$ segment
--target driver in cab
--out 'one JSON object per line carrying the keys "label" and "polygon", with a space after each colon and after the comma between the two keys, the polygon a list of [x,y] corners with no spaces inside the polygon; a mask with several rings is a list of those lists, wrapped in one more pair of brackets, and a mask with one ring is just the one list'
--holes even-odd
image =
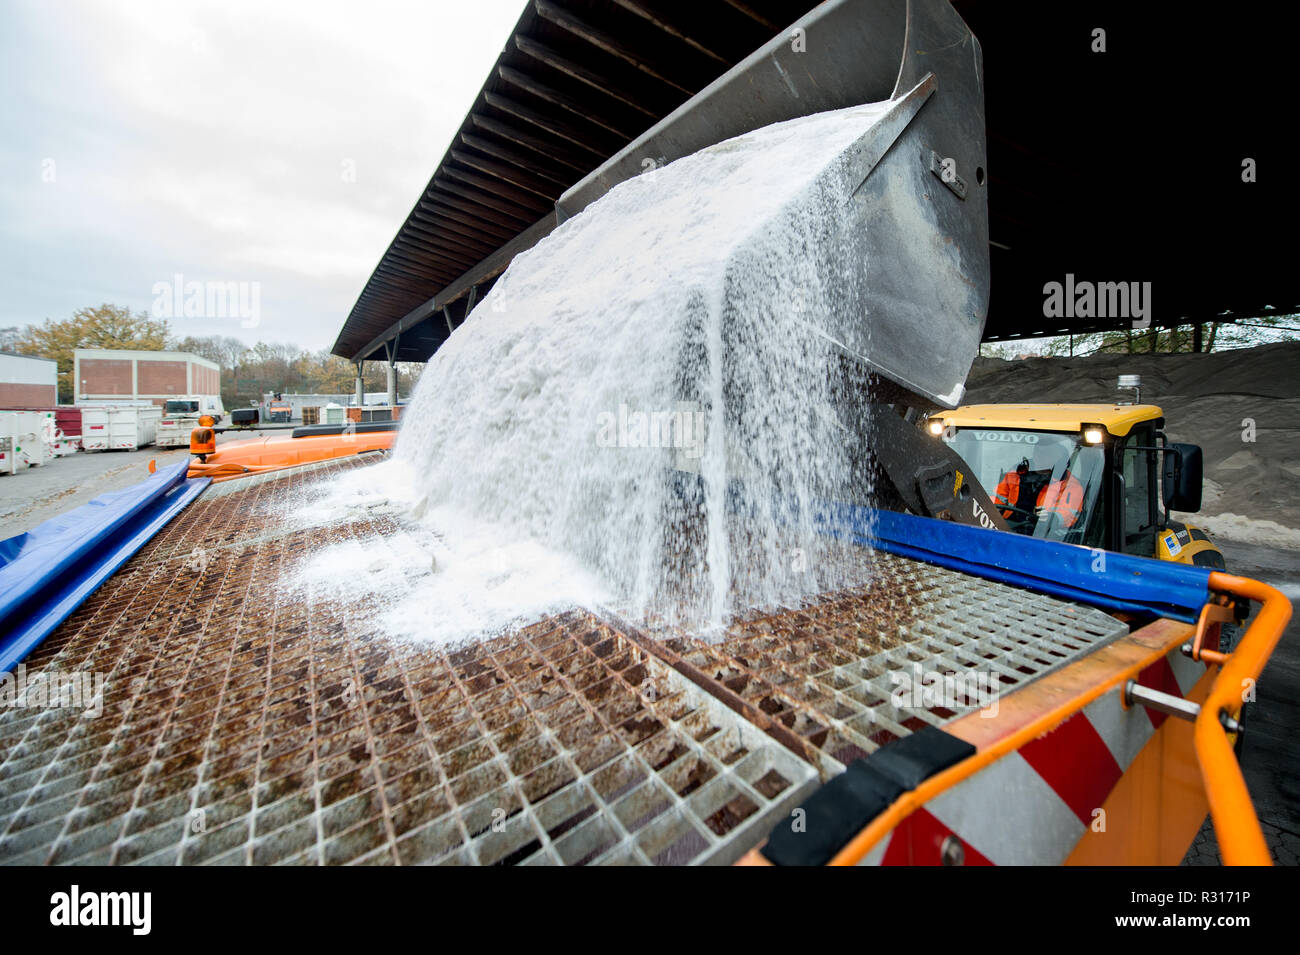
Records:
{"label": "driver in cab", "polygon": [[[1082,485],[1069,471],[1069,450],[1058,445],[1042,445],[1035,450],[1033,470],[1047,473],[1047,482],[1038,492],[1035,504],[1039,517],[1053,515],[1058,518],[1061,526],[1067,529],[1073,528],[1079,518],[1084,502],[1084,490]],[[1028,502],[1022,502],[1020,498],[1030,467],[1027,458],[1014,470],[1004,474],[996,489],[995,503],[1004,508],[1002,512],[1005,518],[1012,519],[1018,512],[1023,516],[1028,516]]]}

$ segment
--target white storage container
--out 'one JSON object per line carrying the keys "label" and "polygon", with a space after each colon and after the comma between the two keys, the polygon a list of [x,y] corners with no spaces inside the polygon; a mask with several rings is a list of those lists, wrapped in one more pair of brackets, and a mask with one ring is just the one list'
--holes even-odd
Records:
{"label": "white storage container", "polygon": [[28,466],[40,466],[45,460],[44,425],[46,418],[40,412],[2,412],[0,416],[0,474],[12,474]]}
{"label": "white storage container", "polygon": [[346,409],[334,402],[329,402],[321,411],[320,425],[324,425],[329,424],[340,425],[345,423],[346,413]]}
{"label": "white storage container", "polygon": [[83,423],[82,448],[87,451],[110,450],[134,450],[154,443],[158,424],[163,410],[155,405],[143,406],[83,406]]}

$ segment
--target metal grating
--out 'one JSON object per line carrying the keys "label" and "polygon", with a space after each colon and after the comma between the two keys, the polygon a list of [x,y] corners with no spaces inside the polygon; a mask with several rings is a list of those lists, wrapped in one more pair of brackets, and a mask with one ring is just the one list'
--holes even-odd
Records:
{"label": "metal grating", "polygon": [[[663,642],[668,660],[726,688],[750,709],[789,729],[802,743],[791,746],[834,770],[924,726],[939,725],[981,707],[961,690],[979,687],[995,699],[1127,632],[1128,626],[1103,612],[877,551],[871,555],[870,584],[856,591],[828,594],[800,609],[752,614],[734,623],[721,641],[712,644],[679,635]],[[950,677],[956,693],[941,686],[943,700],[928,700],[906,692],[919,676]],[[895,706],[891,696],[902,689],[906,706]],[[907,674],[909,686],[895,681],[896,673]]]}
{"label": "metal grating", "polygon": [[347,462],[200,499],[99,591],[26,662],[27,674],[84,671],[106,674],[101,715],[54,707],[9,708],[0,713],[0,860],[12,863],[648,863],[725,862],[737,857],[817,782],[817,771],[622,635],[585,612],[544,620],[518,633],[454,652],[396,644],[333,608],[280,594],[279,577],[303,552],[342,536],[396,531],[388,517],[308,530],[277,530],[271,514],[307,481],[327,479],[358,462]]}
{"label": "metal grating", "polygon": [[714,644],[680,633],[653,639],[611,618],[576,611],[455,652],[398,642],[375,630],[365,612],[289,593],[280,583],[301,558],[328,542],[403,532],[395,515],[373,512],[327,527],[297,528],[282,521],[296,495],[366,461],[346,460],[210,489],[102,587],[25,662],[27,676],[91,672],[105,676],[101,714],[50,705],[0,709],[0,861],[11,863],[461,863],[484,864],[727,862],[750,848],[819,781],[898,735],[952,718],[971,707],[893,707],[890,670],[918,663],[928,670],[990,673],[1005,693],[1127,630],[1106,614],[888,555],[864,553],[873,581],[863,588],[824,595],[803,608],[746,616]]}
{"label": "metal grating", "polygon": [[[440,851],[444,839],[459,846],[447,861],[483,864],[510,862],[543,863],[668,864],[733,861],[817,782],[815,771],[668,669],[628,639],[586,614],[574,613],[453,656],[456,676],[469,678],[454,711],[443,707],[443,719],[464,716],[434,741],[440,751],[447,746],[452,772],[481,759],[481,767],[461,776],[462,786],[451,786],[460,806],[418,837],[417,856],[427,848]],[[497,815],[499,832],[491,831],[492,813]]]}

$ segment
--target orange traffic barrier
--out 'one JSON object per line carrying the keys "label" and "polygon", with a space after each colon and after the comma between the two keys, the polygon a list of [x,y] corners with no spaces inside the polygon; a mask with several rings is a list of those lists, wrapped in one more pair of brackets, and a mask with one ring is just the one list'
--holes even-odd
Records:
{"label": "orange traffic barrier", "polygon": [[[1151,643],[1149,655],[1136,658],[1123,667],[1114,669],[1104,678],[1090,682],[1085,690],[1062,702],[1037,713],[1014,731],[980,747],[973,756],[925,780],[915,789],[905,793],[843,847],[831,861],[830,865],[855,865],[883,838],[917,809],[938,795],[964,781],[1002,757],[1050,731],[1090,703],[1134,676],[1154,659],[1164,655],[1170,638],[1188,634],[1187,625],[1160,619],[1130,636],[1144,635],[1143,643]],[[1058,678],[1072,670],[1087,669],[1097,661],[1085,657],[1058,674]],[[1119,651],[1118,642],[1089,655],[1095,658]],[[1004,714],[1007,710],[1014,696],[1003,704]]]}

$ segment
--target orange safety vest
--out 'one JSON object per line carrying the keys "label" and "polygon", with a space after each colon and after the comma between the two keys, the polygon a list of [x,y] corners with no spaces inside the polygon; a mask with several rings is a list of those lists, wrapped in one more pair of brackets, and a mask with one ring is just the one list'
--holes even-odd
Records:
{"label": "orange safety vest", "polygon": [[[1084,498],[1084,492],[1081,483],[1068,472],[1062,479],[1048,484],[1039,494],[1036,503],[1038,508],[1059,516],[1067,528],[1072,528],[1079,518]],[[1020,506],[1018,500],[1020,476],[1017,470],[1005,473],[996,490],[997,503]],[[1009,519],[1015,515],[1013,511],[1003,510],[1003,516]]]}
{"label": "orange safety vest", "polygon": [[1084,490],[1080,482],[1067,472],[1062,479],[1050,483],[1039,493],[1037,505],[1043,512],[1055,514],[1061,518],[1065,527],[1072,528],[1079,518],[1084,500]]}
{"label": "orange safety vest", "polygon": [[[1018,505],[1019,483],[1019,474],[1017,470],[1005,473],[996,490],[996,502],[1007,505]],[[1014,516],[1014,511],[1004,510],[1003,517],[1009,519]]]}

